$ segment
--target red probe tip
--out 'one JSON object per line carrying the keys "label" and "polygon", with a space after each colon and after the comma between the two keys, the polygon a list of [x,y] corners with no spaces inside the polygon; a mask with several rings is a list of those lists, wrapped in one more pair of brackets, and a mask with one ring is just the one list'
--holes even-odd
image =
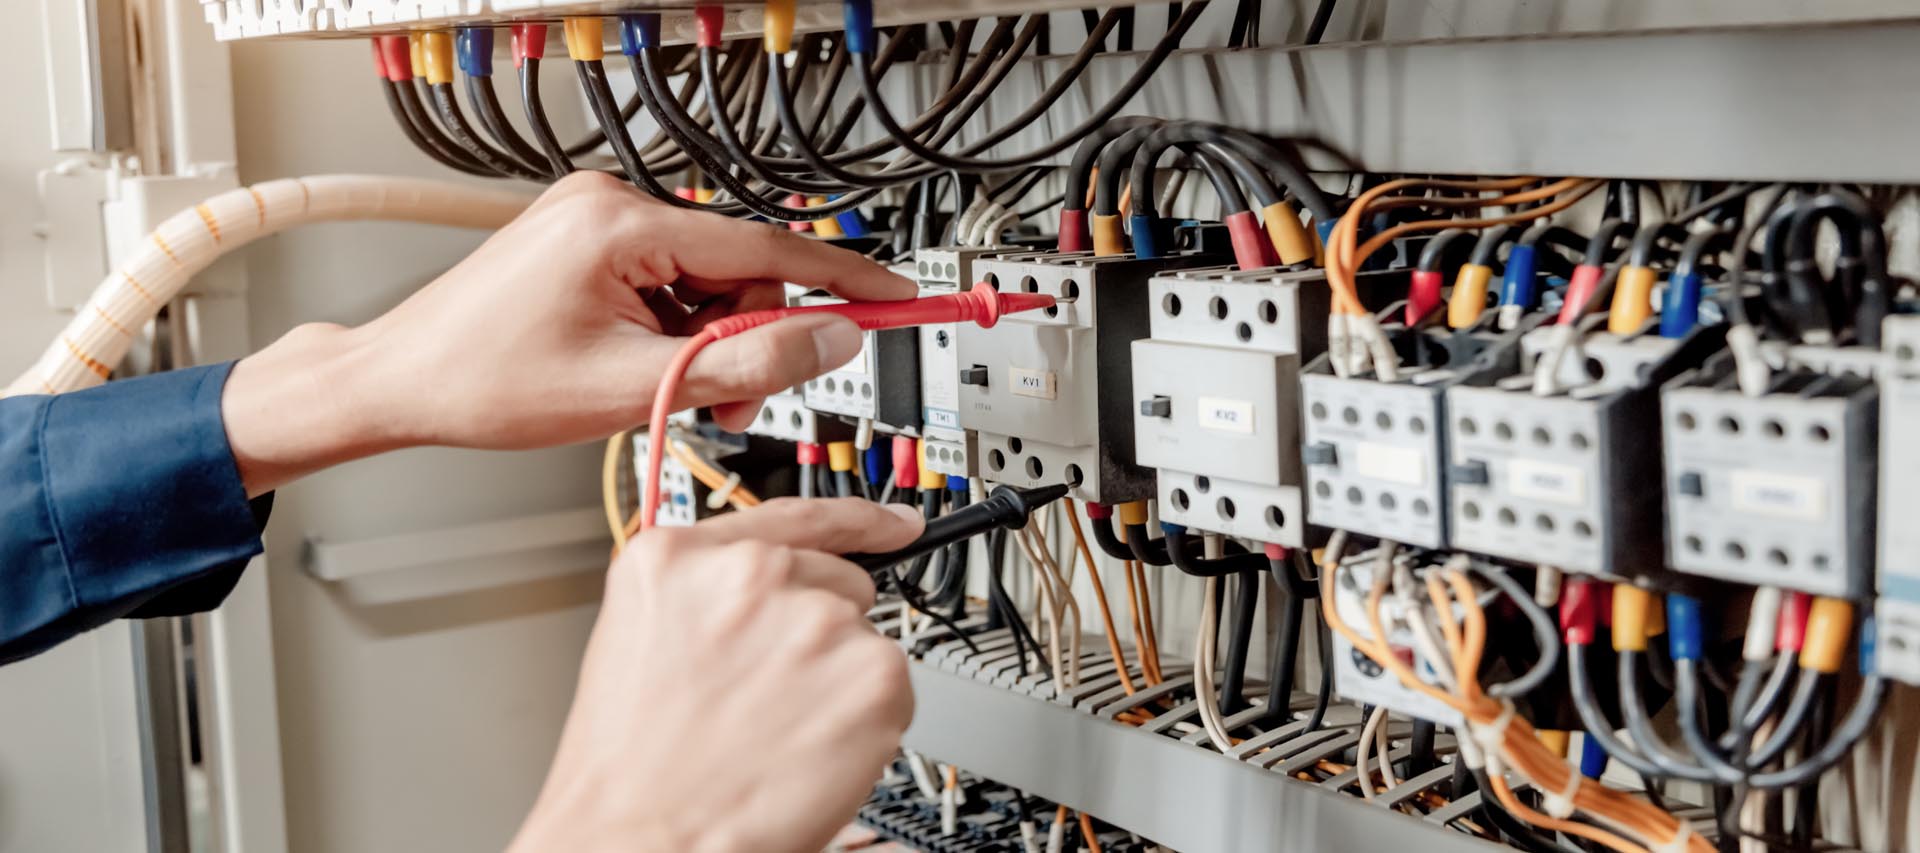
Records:
{"label": "red probe tip", "polygon": [[1000,317],[1009,314],[1054,307],[1058,302],[1053,295],[1034,293],[1001,293],[984,281],[975,284],[969,293],[977,302],[981,310],[972,320],[984,328],[992,327]]}

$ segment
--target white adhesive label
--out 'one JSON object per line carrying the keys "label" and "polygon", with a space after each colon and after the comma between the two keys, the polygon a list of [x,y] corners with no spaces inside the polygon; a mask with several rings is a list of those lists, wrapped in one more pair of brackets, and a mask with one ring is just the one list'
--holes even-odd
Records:
{"label": "white adhesive label", "polygon": [[1507,463],[1507,490],[1516,497],[1546,501],[1572,506],[1583,506],[1586,502],[1585,472],[1580,467],[1534,460],[1515,459]]}
{"label": "white adhesive label", "polygon": [[1246,401],[1212,397],[1199,397],[1197,403],[1197,417],[1199,426],[1206,429],[1243,434],[1252,434],[1255,430],[1253,405]]}
{"label": "white adhesive label", "polygon": [[1818,478],[1739,469],[1730,475],[1731,503],[1734,510],[1777,518],[1805,521],[1818,521],[1825,515],[1827,500],[1825,483]]}
{"label": "white adhesive label", "polygon": [[1354,444],[1353,465],[1356,473],[1360,476],[1410,486],[1422,486],[1426,484],[1429,465],[1427,453],[1423,449],[1364,442]]}
{"label": "white adhesive label", "polygon": [[1057,394],[1056,377],[1053,372],[1010,367],[1008,371],[1010,392],[1014,395],[1048,400],[1055,400]]}
{"label": "white adhesive label", "polygon": [[928,407],[923,409],[922,415],[924,423],[929,426],[959,429],[960,427],[956,410],[938,409]]}

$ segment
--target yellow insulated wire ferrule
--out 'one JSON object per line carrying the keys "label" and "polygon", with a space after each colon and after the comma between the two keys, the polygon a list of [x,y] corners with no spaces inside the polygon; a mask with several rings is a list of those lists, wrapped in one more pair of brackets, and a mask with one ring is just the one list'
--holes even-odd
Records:
{"label": "yellow insulated wire ferrule", "polygon": [[450,83],[454,81],[454,40],[451,33],[444,31],[434,31],[423,34],[421,41],[427,81],[434,85]]}
{"label": "yellow insulated wire ferrule", "polygon": [[1655,606],[1653,593],[1625,583],[1613,586],[1612,607],[1612,646],[1617,651],[1645,652],[1648,647],[1650,615]]}
{"label": "yellow insulated wire ferrule", "polygon": [[1126,254],[1129,250],[1129,244],[1119,215],[1094,214],[1091,218],[1091,233],[1095,256],[1110,256]]}
{"label": "yellow insulated wire ferrule", "polygon": [[764,8],[763,29],[763,42],[765,51],[770,54],[784,54],[791,51],[794,37],[796,0],[767,0]]}
{"label": "yellow insulated wire ferrule", "polygon": [[1132,501],[1118,505],[1116,509],[1121,521],[1124,526],[1145,526],[1148,520],[1147,506],[1144,501]]}
{"label": "yellow insulated wire ferrule", "polygon": [[[814,233],[823,238],[830,239],[839,238],[845,236],[844,230],[833,216],[828,216],[812,222]],[[812,196],[807,199],[807,207],[819,207],[825,205],[829,200],[824,196]]]}
{"label": "yellow insulated wire ferrule", "polygon": [[1284,265],[1290,265],[1314,259],[1316,252],[1315,238],[1302,222],[1297,211],[1287,202],[1277,202],[1265,207],[1262,212],[1263,223],[1274,246],[1279,260]]}
{"label": "yellow insulated wire ferrule", "polygon": [[410,66],[412,76],[418,78],[427,76],[427,69],[424,55],[423,42],[424,34],[419,32],[412,32],[408,34]]}
{"label": "yellow insulated wire ferrule", "polygon": [[1636,331],[1644,325],[1652,314],[1651,294],[1655,283],[1656,273],[1651,267],[1629,266],[1622,269],[1617,277],[1616,288],[1609,312],[1608,331],[1617,335],[1629,334]]}
{"label": "yellow insulated wire ferrule", "polygon": [[1469,263],[1462,266],[1458,271],[1447,306],[1447,321],[1450,328],[1458,329],[1472,326],[1484,312],[1492,270],[1486,265]]}
{"label": "yellow insulated wire ferrule", "polygon": [[828,442],[826,448],[830,471],[853,471],[855,450],[853,442],[847,441]]}
{"label": "yellow insulated wire ferrule", "polygon": [[1537,729],[1536,734],[1538,740],[1556,755],[1564,759],[1569,752],[1570,736],[1566,730]]}
{"label": "yellow insulated wire ferrule", "polygon": [[1826,597],[1816,597],[1810,607],[1805,632],[1805,637],[1800,656],[1800,667],[1824,674],[1835,674],[1844,662],[1853,621],[1853,606],[1845,600]]}
{"label": "yellow insulated wire ferrule", "polygon": [[601,61],[604,57],[603,21],[597,17],[574,17],[565,19],[563,26],[564,41],[570,58],[575,61]]}
{"label": "yellow insulated wire ferrule", "polygon": [[947,480],[944,476],[930,469],[927,460],[928,445],[924,439],[916,440],[916,459],[919,477],[919,489],[924,490],[938,490],[944,488]]}

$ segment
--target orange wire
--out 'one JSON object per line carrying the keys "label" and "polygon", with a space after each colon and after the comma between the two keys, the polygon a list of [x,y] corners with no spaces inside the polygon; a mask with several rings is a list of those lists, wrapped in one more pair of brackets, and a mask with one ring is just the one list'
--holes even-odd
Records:
{"label": "orange wire", "polygon": [[1090,816],[1083,811],[1078,814],[1078,820],[1081,828],[1083,841],[1090,853],[1103,853],[1096,837]]}
{"label": "orange wire", "polygon": [[1151,594],[1147,584],[1147,577],[1144,563],[1135,560],[1132,564],[1139,576],[1138,586],[1141,603],[1141,614],[1147,646],[1147,658],[1151,663],[1151,670],[1153,674],[1153,683],[1157,684],[1164,680],[1157,640],[1157,630],[1153,618]]}
{"label": "orange wire", "polygon": [[1089,579],[1096,598],[1115,671],[1119,676],[1126,695],[1133,695],[1136,691],[1128,671],[1097,563],[1094,559],[1077,516],[1078,509],[1075,501],[1069,498],[1065,500],[1065,514],[1072,532],[1077,549],[1089,569]]}

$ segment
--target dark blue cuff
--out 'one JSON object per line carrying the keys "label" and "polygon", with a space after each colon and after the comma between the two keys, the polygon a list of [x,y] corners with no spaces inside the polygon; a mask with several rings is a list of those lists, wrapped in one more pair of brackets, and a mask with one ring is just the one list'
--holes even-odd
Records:
{"label": "dark blue cuff", "polygon": [[120,617],[178,615],[212,609],[230,592],[249,559],[262,551],[260,535],[271,501],[248,501],[229,447],[220,408],[222,390],[233,365],[226,363],[113,382],[97,388],[51,397],[14,398],[0,403],[0,507],[12,528],[0,535],[0,556],[8,570],[0,573],[0,663],[35,654],[73,635]]}

